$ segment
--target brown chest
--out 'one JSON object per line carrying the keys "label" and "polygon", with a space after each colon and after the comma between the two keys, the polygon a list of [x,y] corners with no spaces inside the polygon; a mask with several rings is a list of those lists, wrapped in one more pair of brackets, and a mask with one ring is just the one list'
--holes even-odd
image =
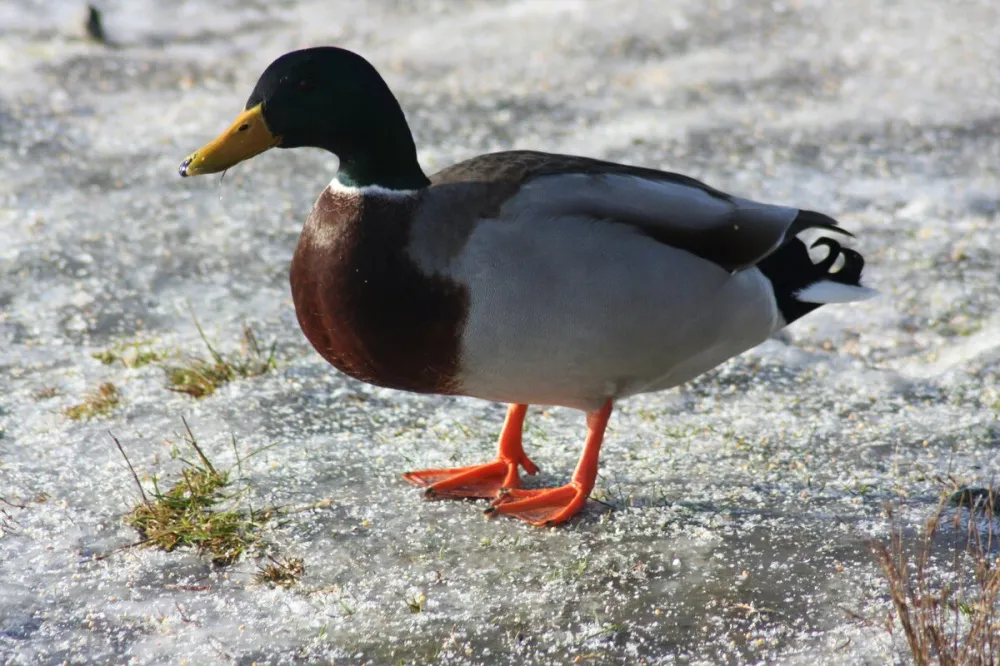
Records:
{"label": "brown chest", "polygon": [[462,331],[469,308],[466,288],[444,277],[423,274],[407,255],[414,199],[387,197],[371,197],[353,193],[334,192],[328,189],[319,197],[303,231],[291,265],[291,286],[297,317],[304,334],[324,358],[341,371],[361,381],[396,389],[430,393],[457,393],[457,378]]}

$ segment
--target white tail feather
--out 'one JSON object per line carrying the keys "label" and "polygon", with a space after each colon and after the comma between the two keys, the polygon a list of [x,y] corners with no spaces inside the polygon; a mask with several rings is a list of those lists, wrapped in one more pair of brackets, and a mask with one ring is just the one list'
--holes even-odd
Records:
{"label": "white tail feather", "polygon": [[828,280],[823,280],[814,283],[794,293],[796,299],[803,302],[823,304],[853,302],[867,300],[875,297],[880,294],[877,290],[862,286],[845,284]]}

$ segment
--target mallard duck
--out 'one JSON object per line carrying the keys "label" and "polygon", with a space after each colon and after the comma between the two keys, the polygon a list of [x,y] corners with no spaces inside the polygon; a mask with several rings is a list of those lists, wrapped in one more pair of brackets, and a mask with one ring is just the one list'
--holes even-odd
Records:
{"label": "mallard duck", "polygon": [[[596,482],[599,452],[614,402],[626,397],[676,387],[750,348],[821,305],[869,299],[876,292],[860,284],[864,259],[831,235],[851,235],[825,214],[734,197],[684,175],[586,158],[530,151],[483,154],[426,177],[418,162],[414,141],[400,104],[375,68],[361,56],[338,47],[298,50],[279,57],[263,72],[238,118],[220,136],[182,161],[180,176],[218,173],[271,148],[319,147],[339,156],[339,172],[318,198],[307,219],[291,264],[291,288],[299,325],[316,350],[337,369],[364,382],[405,391],[468,396],[510,404],[494,462],[466,467],[406,472],[403,477],[435,497],[491,498],[488,514],[514,516],[538,525],[562,523],[581,511]],[[568,484],[553,488],[523,489],[518,468],[532,475],[538,470],[522,447],[522,427],[529,404],[571,407],[586,412],[587,436],[579,463]],[[814,262],[799,233],[815,229],[826,256]]]}

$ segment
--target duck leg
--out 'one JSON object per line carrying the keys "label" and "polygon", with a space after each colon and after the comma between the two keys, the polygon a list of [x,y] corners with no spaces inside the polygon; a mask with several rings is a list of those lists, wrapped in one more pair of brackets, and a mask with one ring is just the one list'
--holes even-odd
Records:
{"label": "duck leg", "polygon": [[581,511],[595,484],[598,468],[599,453],[605,431],[613,406],[610,398],[600,410],[587,415],[588,432],[584,449],[570,483],[556,488],[526,490],[515,488],[501,490],[501,494],[486,511],[486,515],[505,514],[514,516],[538,526],[559,524],[566,521]]}
{"label": "duck leg", "polygon": [[499,440],[497,458],[494,462],[469,467],[421,470],[404,473],[403,478],[412,484],[426,488],[425,495],[429,497],[473,498],[495,498],[502,489],[520,487],[518,467],[522,466],[529,475],[537,473],[537,468],[524,452],[522,446],[522,434],[523,424],[528,404],[513,404],[509,406]]}

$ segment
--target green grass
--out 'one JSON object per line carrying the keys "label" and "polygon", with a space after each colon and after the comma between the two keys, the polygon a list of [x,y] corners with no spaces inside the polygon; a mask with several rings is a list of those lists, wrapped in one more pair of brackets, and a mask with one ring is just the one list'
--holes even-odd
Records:
{"label": "green grass", "polygon": [[116,363],[120,363],[127,368],[135,369],[164,360],[167,356],[166,352],[152,348],[150,342],[141,341],[137,342],[122,343],[99,352],[93,353],[92,357],[107,365],[112,365]]}
{"label": "green grass", "polygon": [[260,346],[251,328],[244,323],[240,352],[227,355],[220,353],[208,340],[196,319],[195,324],[208,352],[208,358],[192,357],[177,365],[165,365],[164,369],[166,373],[169,390],[186,394],[196,398],[201,398],[211,395],[221,386],[236,379],[260,376],[276,368],[275,356],[276,342],[267,350]]}
{"label": "green grass", "polygon": [[[114,440],[129,466],[143,501],[125,517],[125,522],[138,530],[142,539],[137,545],[158,548],[169,552],[182,547],[190,547],[219,566],[231,564],[260,542],[262,529],[273,515],[273,511],[256,511],[243,504],[243,492],[233,492],[232,470],[220,471],[210,462],[185,421],[184,443],[198,456],[194,461],[182,460],[181,478],[165,490],[161,489],[158,477],[152,476],[153,492],[146,492],[118,440]],[[237,469],[243,461],[237,457]]]}
{"label": "green grass", "polygon": [[93,391],[86,394],[81,403],[67,408],[64,413],[67,417],[74,420],[81,420],[106,415],[119,406],[123,400],[116,386],[109,381],[101,384]]}

